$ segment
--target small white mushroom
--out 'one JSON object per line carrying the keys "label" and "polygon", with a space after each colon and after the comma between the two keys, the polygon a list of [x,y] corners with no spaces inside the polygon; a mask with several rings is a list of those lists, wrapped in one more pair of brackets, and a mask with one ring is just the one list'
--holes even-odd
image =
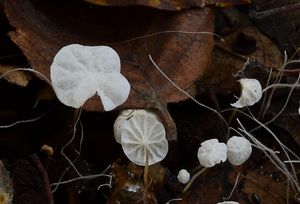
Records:
{"label": "small white mushroom", "polygon": [[221,202],[216,203],[218,204],[240,204],[238,202],[232,201],[225,201]]}
{"label": "small white mushroom", "polygon": [[255,79],[251,79],[245,78],[244,79],[240,79],[239,81],[241,85],[242,91],[241,95],[237,102],[236,102],[230,105],[237,108],[241,108],[254,105],[256,103],[261,99],[262,95],[262,89],[261,85],[259,81]]}
{"label": "small white mushroom", "polygon": [[125,102],[127,100],[130,90],[130,85],[126,78],[120,73],[121,66],[119,57],[115,50],[106,46],[85,46],[77,44],[72,44],[62,48],[56,55],[50,68],[50,75],[53,88],[58,98],[63,104],[76,108],[81,107],[85,102],[88,99],[97,93],[100,97],[105,111],[111,110]]}
{"label": "small white mushroom", "polygon": [[224,162],[226,161],[227,157],[227,149],[225,143],[219,143],[218,139],[209,139],[211,140],[207,140],[201,143],[201,145],[198,150],[198,154],[197,154],[200,164],[205,167],[212,167],[216,164],[220,163],[221,161]]}
{"label": "small white mushroom", "polygon": [[234,136],[230,138],[227,143],[227,157],[230,163],[234,165],[240,165],[244,163],[250,156],[252,152],[252,147],[250,142],[246,138],[235,136]]}
{"label": "small white mushroom", "polygon": [[183,184],[185,184],[189,182],[190,178],[190,174],[187,170],[183,169],[181,169],[178,174],[177,177],[178,181],[182,183]]}
{"label": "small white mushroom", "polygon": [[148,165],[151,165],[161,161],[166,157],[168,150],[168,143],[166,139],[166,135],[164,127],[154,114],[145,111],[143,114],[137,114],[132,117],[125,122],[122,126],[121,135],[121,142],[122,148],[126,156],[133,162],[138,165],[145,166],[147,162],[147,156],[148,158]]}

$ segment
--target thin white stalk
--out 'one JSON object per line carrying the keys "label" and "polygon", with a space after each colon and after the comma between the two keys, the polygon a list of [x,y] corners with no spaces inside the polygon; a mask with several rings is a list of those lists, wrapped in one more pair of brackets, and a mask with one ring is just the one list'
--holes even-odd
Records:
{"label": "thin white stalk", "polygon": [[267,151],[269,148],[264,145],[248,132],[241,123],[237,118],[237,120],[241,128],[238,129],[241,131],[249,137],[254,143],[260,147],[260,148],[269,159],[275,166],[275,167],[285,175],[291,181],[292,185],[292,186],[296,192],[300,192],[300,188],[297,180],[289,171],[285,165],[286,164],[282,161],[280,159],[276,154],[270,151]]}
{"label": "thin white stalk", "polygon": [[79,122],[82,110],[82,108],[80,108],[78,115],[78,117],[77,117],[73,127],[73,133],[72,137],[62,148],[60,152],[63,157],[67,160],[70,165],[71,165],[78,175],[78,176],[82,176],[82,175],[77,169],[71,160],[65,155],[64,151],[73,141],[75,139],[77,127],[78,122]]}
{"label": "thin white stalk", "polygon": [[230,199],[234,192],[238,184],[240,176],[240,172],[239,172],[235,180],[235,182],[231,192],[230,192],[229,196],[225,197],[223,197],[223,200],[227,200]]}
{"label": "thin white stalk", "polygon": [[182,201],[184,199],[180,198],[175,198],[173,199],[172,199],[166,202],[166,204],[169,204],[174,201]]}
{"label": "thin white stalk", "polygon": [[13,72],[18,71],[26,71],[31,72],[36,74],[40,77],[45,81],[52,87],[52,84],[50,80],[43,74],[31,68],[17,68],[10,70],[1,75],[0,78],[1,79],[7,75]]}
{"label": "thin white stalk", "polygon": [[211,35],[217,37],[222,41],[224,41],[224,40],[220,35],[210,32],[206,32],[192,31],[188,31],[172,30],[168,30],[166,31],[162,31],[148,34],[139,36],[126,40],[120,42],[110,43],[106,45],[117,45],[127,43],[138,40],[146,38],[148,38],[164,34],[180,34],[197,35]]}
{"label": "thin white stalk", "polygon": [[17,121],[8,125],[2,125],[1,124],[0,129],[10,128],[16,125],[24,123],[28,123],[35,122],[44,117],[47,113],[48,112],[44,113],[41,115],[35,118],[24,120]]}

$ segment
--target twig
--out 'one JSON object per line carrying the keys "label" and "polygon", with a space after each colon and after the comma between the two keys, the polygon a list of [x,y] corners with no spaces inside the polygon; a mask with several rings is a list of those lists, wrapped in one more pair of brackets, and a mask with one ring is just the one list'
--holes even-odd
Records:
{"label": "twig", "polygon": [[30,159],[35,165],[39,171],[42,176],[44,183],[45,191],[46,191],[49,203],[50,204],[54,204],[54,201],[50,186],[50,184],[47,172],[42,164],[38,158],[34,156],[30,155],[29,157]]}
{"label": "twig", "polygon": [[300,3],[296,3],[294,4],[288,5],[271,9],[259,12],[255,11],[250,11],[250,18],[261,19],[262,19],[269,16],[276,15],[276,14],[290,11],[298,9],[300,9]]}

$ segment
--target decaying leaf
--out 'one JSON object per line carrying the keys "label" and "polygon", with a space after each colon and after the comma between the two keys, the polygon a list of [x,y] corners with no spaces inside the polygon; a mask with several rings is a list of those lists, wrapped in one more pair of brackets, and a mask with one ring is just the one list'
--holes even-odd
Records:
{"label": "decaying leaf", "polygon": [[[49,77],[49,69],[53,58],[60,48],[71,43],[79,43],[85,45],[109,45],[115,49],[121,58],[122,73],[128,80],[132,87],[128,100],[118,109],[133,108],[151,108],[159,112],[165,125],[169,141],[176,138],[176,127],[166,108],[166,104],[170,102],[177,102],[186,98],[164,79],[151,63],[148,57],[149,53],[167,75],[183,89],[189,88],[195,80],[201,77],[209,62],[214,39],[211,35],[199,34],[167,33],[121,43],[116,43],[146,34],[169,30],[196,31],[214,32],[214,15],[210,8],[195,9],[178,12],[169,12],[146,8],[129,7],[125,8],[115,7],[92,7],[81,2],[74,2],[71,7],[68,2],[58,0],[42,2],[35,0],[24,1],[20,0],[8,0],[4,2],[5,11],[10,23],[16,30],[9,34],[11,38],[22,50],[34,69]],[[98,99],[94,97],[86,103],[85,109],[92,111],[103,111]]]}
{"label": "decaying leaf", "polygon": [[254,58],[257,62],[266,66],[267,67],[280,67],[282,64],[282,56],[280,51],[272,41],[267,37],[262,34],[253,27],[248,26],[237,30],[231,33],[224,38],[224,42],[218,42],[215,48],[213,53],[211,69],[207,69],[207,71],[204,75],[203,79],[199,84],[210,85],[215,87],[217,91],[221,91],[222,93],[226,93],[230,92],[235,89],[236,85],[236,80],[233,76],[244,67],[245,62],[247,62],[247,58]]}
{"label": "decaying leaf", "polygon": [[260,15],[264,12],[272,9],[276,9],[290,5],[294,4],[299,3],[299,0],[284,0],[286,1],[278,0],[271,0],[267,1],[263,0],[252,0],[253,10],[253,18],[259,30],[269,36],[277,42],[282,50],[286,50],[290,56],[294,53],[300,45],[300,37],[299,33],[300,19],[300,10],[296,9],[288,11],[283,10],[280,12],[268,12],[272,15],[268,15],[262,18],[256,18],[255,16]]}
{"label": "decaying leaf", "polygon": [[222,7],[227,7],[235,5],[246,4],[250,3],[250,0],[126,0],[128,1],[120,0],[83,0],[90,3],[103,6],[130,6],[137,5],[151,7],[166,10],[181,11],[179,10],[195,7],[203,7],[206,5],[211,4],[216,5]]}
{"label": "decaying leaf", "polygon": [[[243,190],[247,195],[249,199],[250,200],[254,200],[253,195],[258,196],[261,201],[261,203],[266,203],[279,204],[286,203],[287,199],[287,187],[283,184],[279,182],[275,181],[271,178],[269,176],[257,174],[256,172],[248,171],[246,179],[246,182]],[[293,203],[294,197],[293,193],[290,192],[290,203]]]}
{"label": "decaying leaf", "polygon": [[[15,84],[22,87],[26,87],[30,81],[31,80],[31,76],[30,74],[23,71],[14,71],[10,72],[12,70],[16,68],[11,66],[5,65],[0,65],[0,76],[4,74],[5,74],[4,79],[5,79],[10,82],[10,83]],[[10,73],[8,73],[9,71]],[[9,74],[6,74],[7,73]]]}

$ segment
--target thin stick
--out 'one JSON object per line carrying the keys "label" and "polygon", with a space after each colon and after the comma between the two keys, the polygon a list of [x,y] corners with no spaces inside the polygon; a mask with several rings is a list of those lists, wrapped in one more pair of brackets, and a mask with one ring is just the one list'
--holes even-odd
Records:
{"label": "thin stick", "polygon": [[33,162],[36,166],[40,172],[40,173],[42,176],[44,182],[45,190],[46,191],[49,203],[50,204],[54,204],[54,200],[50,187],[50,185],[47,171],[46,170],[41,162],[37,157],[33,156],[29,156],[29,157]]}
{"label": "thin stick", "polygon": [[129,39],[124,41],[112,43],[106,44],[107,45],[115,45],[127,43],[138,40],[145,38],[148,38],[163,34],[174,34],[172,33],[179,34],[190,34],[194,35],[197,34],[208,35],[212,35],[216,37],[220,38],[221,41],[225,41],[224,40],[220,35],[210,32],[206,32],[190,31],[183,31],[169,30],[167,31],[162,31],[149,34],[143,35]]}
{"label": "thin stick", "polygon": [[148,184],[148,169],[149,159],[148,150],[145,149],[145,164],[143,177],[144,183],[144,194],[143,203],[146,204],[147,204],[148,188],[149,187]]}
{"label": "thin stick", "polygon": [[227,200],[230,199],[234,192],[238,184],[240,175],[240,172],[239,172],[235,180],[235,182],[231,192],[230,192],[229,196],[225,197],[223,197],[223,200]]}
{"label": "thin stick", "polygon": [[71,160],[65,155],[64,151],[73,141],[75,139],[77,127],[77,123],[79,122],[81,113],[82,112],[82,108],[80,108],[78,115],[78,117],[77,117],[73,127],[73,133],[72,137],[62,148],[60,152],[63,157],[67,160],[70,165],[71,165],[78,175],[78,176],[82,176],[82,175],[77,169]]}
{"label": "thin stick", "polygon": [[37,121],[45,116],[48,112],[44,113],[41,115],[35,118],[24,120],[17,121],[8,125],[2,125],[1,124],[0,129],[5,128],[10,128],[16,125],[24,123],[29,123]]}
{"label": "thin stick", "polygon": [[293,10],[300,9],[300,3],[296,3],[292,4],[284,6],[271,9],[259,12],[255,11],[251,11],[250,13],[250,17],[252,18],[261,19],[269,16],[278,14],[279,13],[288,12]]}
{"label": "thin stick", "polygon": [[180,198],[175,198],[173,199],[172,199],[166,202],[166,204],[169,204],[174,201],[182,201],[184,199]]}
{"label": "thin stick", "polygon": [[77,181],[81,180],[85,180],[94,179],[100,177],[110,177],[110,175],[104,174],[96,174],[94,175],[90,175],[77,177],[69,180],[59,182],[55,183],[52,183],[51,186],[62,185],[62,184],[66,184]]}
{"label": "thin stick", "polygon": [[189,188],[195,180],[195,179],[201,175],[207,168],[204,168],[198,172],[194,175],[193,176],[190,180],[188,184],[187,184],[183,190],[182,194],[183,193],[185,193]]}
{"label": "thin stick", "polygon": [[43,74],[31,68],[16,68],[11,70],[10,70],[4,73],[4,74],[0,76],[0,80],[1,79],[10,73],[17,71],[27,71],[32,72],[36,74],[40,77],[45,81],[52,87],[52,84],[50,80]]}

